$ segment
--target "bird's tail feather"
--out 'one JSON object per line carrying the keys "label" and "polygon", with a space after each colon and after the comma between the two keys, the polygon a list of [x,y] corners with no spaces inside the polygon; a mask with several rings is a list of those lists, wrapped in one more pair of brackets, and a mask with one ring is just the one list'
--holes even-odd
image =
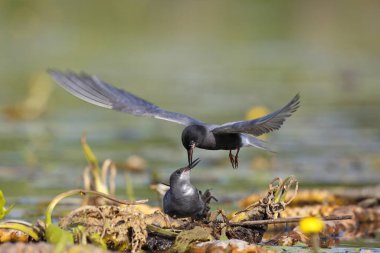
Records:
{"label": "bird's tail feather", "polygon": [[268,147],[266,142],[259,139],[253,136],[246,134],[241,134],[242,141],[244,146],[252,146],[265,150],[269,151],[273,153],[277,153],[276,152]]}

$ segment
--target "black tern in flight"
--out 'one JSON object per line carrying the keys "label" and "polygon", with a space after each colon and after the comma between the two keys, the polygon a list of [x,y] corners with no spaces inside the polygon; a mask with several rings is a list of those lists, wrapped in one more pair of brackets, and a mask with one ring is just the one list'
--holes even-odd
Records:
{"label": "black tern in flight", "polygon": [[[238,168],[238,155],[240,148],[251,146],[263,149],[268,150],[264,142],[254,137],[259,136],[279,129],[287,117],[289,117],[299,108],[300,102],[300,97],[298,93],[290,102],[280,109],[262,117],[251,120],[230,122],[219,125],[205,123],[199,120],[180,113],[167,111],[151,103],[128,92],[110,85],[96,77],[82,72],[78,74],[70,71],[64,72],[56,70],[48,70],[48,72],[59,85],[75,96],[83,100],[98,106],[123,112],[139,116],[147,116],[180,124],[185,126],[182,135],[182,144],[187,151],[189,164],[192,164],[193,151],[195,147],[210,150],[229,150],[229,157],[233,168]],[[232,150],[236,150],[236,154],[232,155]]]}

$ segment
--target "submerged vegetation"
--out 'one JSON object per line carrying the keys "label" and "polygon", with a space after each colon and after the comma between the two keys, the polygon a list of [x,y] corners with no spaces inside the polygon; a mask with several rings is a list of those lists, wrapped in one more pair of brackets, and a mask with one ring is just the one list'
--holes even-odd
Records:
{"label": "submerged vegetation", "polygon": [[[205,218],[198,220],[187,218],[177,219],[169,217],[158,208],[146,204],[147,200],[127,201],[117,199],[114,195],[114,183],[116,172],[116,165],[110,160],[106,160],[100,168],[96,157],[83,136],[81,142],[88,165],[84,170],[84,181],[85,189],[75,189],[57,195],[46,208],[44,221],[39,220],[34,224],[18,220],[3,220],[0,225],[0,252],[35,250],[42,252],[105,252],[109,250],[127,252],[138,252],[142,251],[157,252],[270,252],[286,249],[282,246],[293,246],[305,248],[312,246],[313,251],[318,251],[319,244],[323,247],[332,247],[343,234],[346,238],[360,236],[356,233],[363,225],[369,234],[379,230],[380,208],[377,193],[371,196],[367,188],[367,196],[363,189],[355,200],[352,194],[339,196],[341,201],[328,201],[337,198],[338,192],[334,195],[321,191],[298,191],[298,180],[292,176],[283,179],[277,178],[270,183],[266,192],[260,195],[254,194],[241,201],[241,209],[231,213],[219,209],[210,211]],[[61,217],[58,223],[53,222],[52,211],[62,199],[80,194],[83,198],[82,206]],[[5,208],[5,198],[0,190],[0,218],[4,218],[12,208]],[[284,226],[293,228],[284,233]],[[13,245],[7,242],[18,242]]]}

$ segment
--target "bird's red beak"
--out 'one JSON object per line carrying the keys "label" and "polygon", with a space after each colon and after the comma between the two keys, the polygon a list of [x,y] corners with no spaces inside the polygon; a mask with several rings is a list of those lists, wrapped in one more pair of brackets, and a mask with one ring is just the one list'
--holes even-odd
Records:
{"label": "bird's red beak", "polygon": [[192,163],[193,155],[193,151],[195,147],[195,143],[191,143],[189,147],[189,149],[187,149],[188,157],[188,161],[189,167]]}

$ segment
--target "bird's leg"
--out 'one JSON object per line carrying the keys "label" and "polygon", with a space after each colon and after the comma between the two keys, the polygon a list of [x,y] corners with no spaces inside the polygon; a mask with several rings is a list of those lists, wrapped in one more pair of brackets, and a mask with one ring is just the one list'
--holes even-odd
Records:
{"label": "bird's leg", "polygon": [[235,168],[235,164],[234,157],[232,154],[232,150],[229,151],[229,156],[230,162],[233,168]]}
{"label": "bird's leg", "polygon": [[238,156],[240,149],[238,146],[237,151],[238,152],[236,152],[234,160],[235,168],[238,168],[238,162],[239,164],[238,160]]}

